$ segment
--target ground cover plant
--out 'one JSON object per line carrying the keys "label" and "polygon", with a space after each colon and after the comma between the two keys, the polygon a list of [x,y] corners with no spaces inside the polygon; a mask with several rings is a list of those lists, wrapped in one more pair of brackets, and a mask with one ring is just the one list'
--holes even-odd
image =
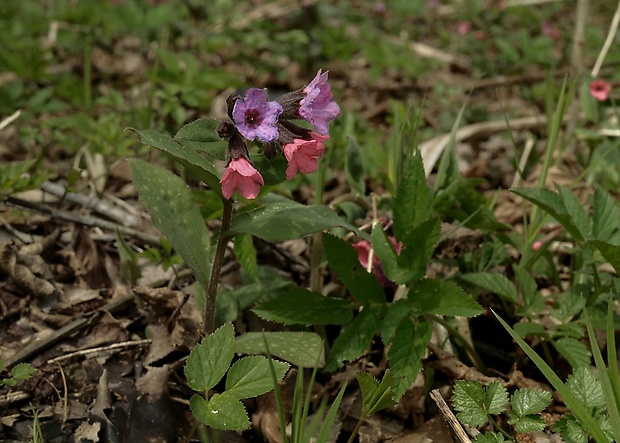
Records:
{"label": "ground cover plant", "polygon": [[620,241],[618,147],[615,3],[390,1],[382,2],[282,0],[112,0],[99,2],[26,0],[0,4],[0,197],[0,438],[4,441],[405,441],[433,433],[451,440],[441,416],[459,430],[462,441],[522,441],[559,437],[568,442],[617,441],[620,434],[620,393],[615,341]]}

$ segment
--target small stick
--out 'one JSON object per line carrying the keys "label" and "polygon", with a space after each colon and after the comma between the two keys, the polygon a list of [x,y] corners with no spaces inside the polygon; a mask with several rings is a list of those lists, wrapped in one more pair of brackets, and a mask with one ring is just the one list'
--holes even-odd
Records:
{"label": "small stick", "polygon": [[596,78],[602,66],[604,60],[615,37],[620,21],[620,1],[613,17],[611,25],[605,42],[601,51],[597,59],[594,67],[592,71],[592,77]]}
{"label": "small stick", "polygon": [[125,342],[117,343],[110,345],[91,348],[80,350],[51,359],[46,362],[48,364],[56,363],[59,364],[59,362],[70,359],[77,356],[85,356],[90,354],[94,354],[101,353],[113,350],[149,344],[153,341],[149,339],[144,339],[142,340],[127,341]]}
{"label": "small stick", "polygon": [[429,394],[436,404],[442,417],[448,426],[454,443],[471,443],[470,439],[459,422],[454,415],[438,390],[434,389]]}

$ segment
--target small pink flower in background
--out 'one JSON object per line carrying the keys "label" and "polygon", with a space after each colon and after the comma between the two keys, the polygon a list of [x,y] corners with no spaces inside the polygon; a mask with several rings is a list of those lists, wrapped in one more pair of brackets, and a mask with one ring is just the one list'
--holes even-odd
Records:
{"label": "small pink flower in background", "polygon": [[457,28],[457,33],[462,36],[467,35],[471,29],[471,23],[467,21],[462,21],[458,23]]}
{"label": "small pink flower in background", "polygon": [[387,9],[385,3],[383,2],[375,2],[371,8],[371,12],[375,15],[380,16],[385,14]]}
{"label": "small pink flower in background", "polygon": [[267,101],[267,93],[264,89],[254,88],[250,88],[246,93],[244,98],[238,98],[235,102],[232,112],[232,116],[237,128],[243,137],[249,140],[257,139],[263,142],[270,142],[276,140],[279,134],[277,126],[278,118],[282,111],[282,106],[278,103],[274,101]]}
{"label": "small pink flower in background", "polygon": [[561,33],[559,29],[551,24],[549,21],[545,20],[542,25],[542,34],[551,38],[554,40],[558,41],[561,37]]}
{"label": "small pink flower in background", "polygon": [[607,100],[611,91],[612,87],[610,84],[603,80],[595,80],[590,82],[590,86],[589,91],[591,96],[597,100],[602,102]]}
{"label": "small pink flower in background", "polygon": [[310,131],[311,140],[296,139],[283,147],[283,152],[288,162],[288,166],[286,170],[286,176],[287,180],[292,179],[298,171],[306,174],[313,172],[317,169],[317,163],[318,159],[324,152],[324,146],[322,142],[330,138]]}
{"label": "small pink flower in background", "polygon": [[299,115],[314,126],[317,132],[323,135],[329,135],[329,130],[328,122],[336,118],[340,113],[340,109],[337,103],[333,99],[333,95],[331,91],[331,87],[328,81],[328,71],[323,74],[320,68],[314,79],[307,86],[302,89],[302,93],[306,96],[299,102]]}
{"label": "small pink flower in background", "polygon": [[535,241],[532,245],[532,250],[535,251],[539,251],[541,248],[543,244],[541,241]]}
{"label": "small pink flower in background", "polygon": [[[368,269],[369,258],[371,246],[369,242],[365,240],[362,240],[352,245],[358,254],[358,259],[361,265],[366,269]],[[380,260],[376,255],[373,255],[372,270],[373,273],[381,285],[385,287],[391,286],[392,284],[385,276],[383,272]],[[396,240],[393,236],[389,236],[389,239],[398,254],[400,254],[402,247],[402,243],[396,241]]]}
{"label": "small pink flower in background", "polygon": [[225,198],[230,199],[236,190],[241,195],[248,199],[253,199],[257,197],[260,191],[260,185],[264,185],[264,180],[260,174],[250,163],[246,158],[242,157],[231,160],[220,182],[222,185],[222,192]]}

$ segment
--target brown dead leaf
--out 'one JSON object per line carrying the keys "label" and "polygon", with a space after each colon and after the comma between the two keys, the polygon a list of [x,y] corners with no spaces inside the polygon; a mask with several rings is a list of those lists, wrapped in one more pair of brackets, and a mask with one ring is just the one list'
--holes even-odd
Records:
{"label": "brown dead leaf", "polygon": [[27,266],[23,264],[23,254],[21,259],[19,259],[19,251],[14,240],[8,240],[0,246],[0,272],[6,274],[17,287],[25,292],[38,298],[45,298],[57,294],[57,289],[52,283],[42,278],[36,276]]}
{"label": "brown dead leaf", "polygon": [[76,275],[81,275],[91,288],[100,288],[110,286],[110,280],[105,265],[104,252],[100,250],[90,236],[90,232],[80,226],[75,226],[73,232],[72,247],[75,252],[80,268],[80,272],[76,270]]}

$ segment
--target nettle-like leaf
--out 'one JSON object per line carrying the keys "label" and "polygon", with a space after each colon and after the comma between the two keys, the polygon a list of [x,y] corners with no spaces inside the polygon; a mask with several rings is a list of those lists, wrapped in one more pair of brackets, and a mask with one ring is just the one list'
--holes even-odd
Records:
{"label": "nettle-like leaf", "polygon": [[620,228],[620,210],[613,199],[608,192],[601,188],[597,188],[594,196],[593,203],[592,228],[592,239],[600,241],[615,244],[617,244]]}
{"label": "nettle-like leaf", "polygon": [[[235,342],[235,349],[237,353],[246,354],[271,354],[289,362],[299,367],[305,367],[309,368],[318,367],[322,367],[325,361],[324,352],[324,344],[322,339],[318,334],[309,332],[257,332],[253,333],[247,333],[238,337]],[[266,341],[268,349],[264,346]]]}
{"label": "nettle-like leaf", "polygon": [[592,244],[597,248],[605,259],[610,263],[617,273],[620,273],[620,246],[610,244],[602,241],[595,240],[590,242]]}
{"label": "nettle-like leaf", "polygon": [[380,328],[385,310],[385,304],[369,306],[365,307],[349,325],[345,327],[336,340],[331,349],[324,369],[328,372],[332,372],[340,368],[345,361],[351,361],[361,356],[369,346],[375,334]]}
{"label": "nettle-like leaf", "polygon": [[212,334],[208,336],[198,345],[192,350],[187,360],[185,367],[185,374],[187,378],[189,386],[196,391],[206,391],[214,387],[222,378],[229,368],[233,358],[235,350],[234,341],[234,329],[231,323],[225,323]]}
{"label": "nettle-like leaf", "polygon": [[323,238],[323,245],[326,257],[331,267],[343,284],[359,302],[363,304],[373,303],[385,303],[385,294],[383,289],[374,275],[367,272],[359,261],[357,253],[349,243],[334,236],[326,235]]}
{"label": "nettle-like leaf", "polygon": [[514,426],[517,432],[527,433],[542,430],[547,425],[539,414],[548,406],[551,401],[551,394],[547,391],[535,388],[524,388],[515,391],[511,399],[511,404],[512,408],[509,414],[508,423]]}
{"label": "nettle-like leaf", "polygon": [[254,210],[240,213],[235,216],[231,223],[231,231],[247,233],[271,242],[283,241],[302,237],[334,227],[342,227],[357,233],[357,228],[340,218],[336,212],[325,206],[314,205],[306,206],[293,202],[281,202],[264,205]]}
{"label": "nettle-like leaf", "polygon": [[[265,357],[261,356],[249,356],[241,359],[234,364],[228,372],[226,379],[226,393],[238,399],[255,397],[266,393],[273,389],[273,380],[271,375],[270,364],[269,360]],[[275,371],[277,382],[281,381],[290,367],[288,363],[272,360],[271,362]]]}
{"label": "nettle-like leaf", "polygon": [[165,235],[172,244],[174,248],[192,270],[200,284],[207,288],[211,270],[211,249],[210,236],[199,209],[194,202],[192,194],[180,177],[165,169],[137,159],[131,159],[129,162],[133,181],[138,189],[141,199],[148,209],[152,217],[154,225]]}
{"label": "nettle-like leaf", "polygon": [[441,225],[440,220],[436,217],[430,217],[411,230],[410,235],[403,240],[401,253],[397,257],[397,264],[402,269],[408,269],[410,273],[409,280],[421,278],[426,274],[427,265],[440,239],[441,231]]}
{"label": "nettle-like leaf", "polygon": [[199,395],[192,396],[190,400],[190,407],[193,415],[200,423],[216,429],[240,431],[248,428],[250,424],[248,416],[244,406],[237,398],[225,392],[221,394],[214,394],[208,401]]}
{"label": "nettle-like leaf", "polygon": [[403,395],[415,380],[421,368],[421,363],[432,334],[433,328],[431,324],[422,319],[412,319],[409,317],[404,317],[397,327],[389,348],[388,357],[394,380],[392,384],[392,389],[394,392],[392,399],[396,401]]}
{"label": "nettle-like leaf", "polygon": [[372,245],[375,253],[380,260],[383,272],[386,277],[397,284],[405,284],[414,278],[418,271],[417,269],[412,269],[408,266],[400,267],[398,263],[398,255],[393,245],[380,224],[376,224],[371,234]]}
{"label": "nettle-like leaf", "polygon": [[380,382],[366,372],[360,372],[356,373],[356,378],[360,385],[362,396],[362,414],[367,417],[381,410],[396,404],[396,401],[393,400],[394,394],[390,386],[393,384],[393,376],[388,369]]}
{"label": "nettle-like leaf", "polygon": [[508,400],[506,389],[497,382],[493,382],[485,389],[479,382],[459,380],[455,382],[454,393],[452,398],[455,410],[459,411],[457,416],[462,422],[471,426],[478,427],[484,425],[488,420],[488,414],[498,415],[505,410]]}
{"label": "nettle-like leaf", "polygon": [[502,443],[506,441],[504,436],[500,433],[496,433],[489,432],[482,434],[482,433],[476,436],[473,441],[475,443]]}
{"label": "nettle-like leaf", "polygon": [[553,425],[552,430],[560,433],[562,440],[566,443],[588,443],[589,439],[589,435],[579,421],[572,415],[569,414],[564,416]]}
{"label": "nettle-like leaf", "polygon": [[426,182],[421,153],[417,152],[407,163],[397,187],[396,194],[392,206],[393,211],[394,231],[397,239],[403,241],[407,238],[413,229],[429,218],[432,209],[430,192]]}
{"label": "nettle-like leaf", "polygon": [[583,241],[588,232],[587,226],[584,223],[584,213],[587,220],[588,218],[587,214],[581,204],[570,196],[574,197],[570,191],[561,191],[557,193],[547,189],[535,188],[521,188],[519,189],[511,189],[512,192],[528,200],[546,212],[558,221],[576,240]]}
{"label": "nettle-like leaf", "polygon": [[255,313],[264,319],[285,324],[326,325],[331,324],[336,325],[348,323],[352,318],[355,305],[351,301],[323,296],[325,295],[296,287],[290,289],[289,293],[272,300],[265,302],[253,309]]}
{"label": "nettle-like leaf", "polygon": [[586,345],[581,341],[571,337],[563,337],[552,342],[553,345],[556,349],[568,362],[573,369],[588,366],[591,362],[592,354]]}
{"label": "nettle-like leaf", "polygon": [[566,382],[567,387],[588,410],[592,412],[601,409],[605,407],[605,400],[601,384],[595,374],[588,367],[582,367],[575,370],[568,378]]}
{"label": "nettle-like leaf", "polygon": [[471,273],[463,275],[461,278],[468,282],[494,293],[508,301],[515,303],[518,301],[518,295],[514,284],[503,274],[487,272],[480,272],[478,273]]}
{"label": "nettle-like leaf", "polygon": [[415,315],[429,314],[470,317],[481,314],[483,310],[474,300],[457,285],[448,281],[428,279],[424,279],[413,283],[407,296],[407,299],[410,304]]}

